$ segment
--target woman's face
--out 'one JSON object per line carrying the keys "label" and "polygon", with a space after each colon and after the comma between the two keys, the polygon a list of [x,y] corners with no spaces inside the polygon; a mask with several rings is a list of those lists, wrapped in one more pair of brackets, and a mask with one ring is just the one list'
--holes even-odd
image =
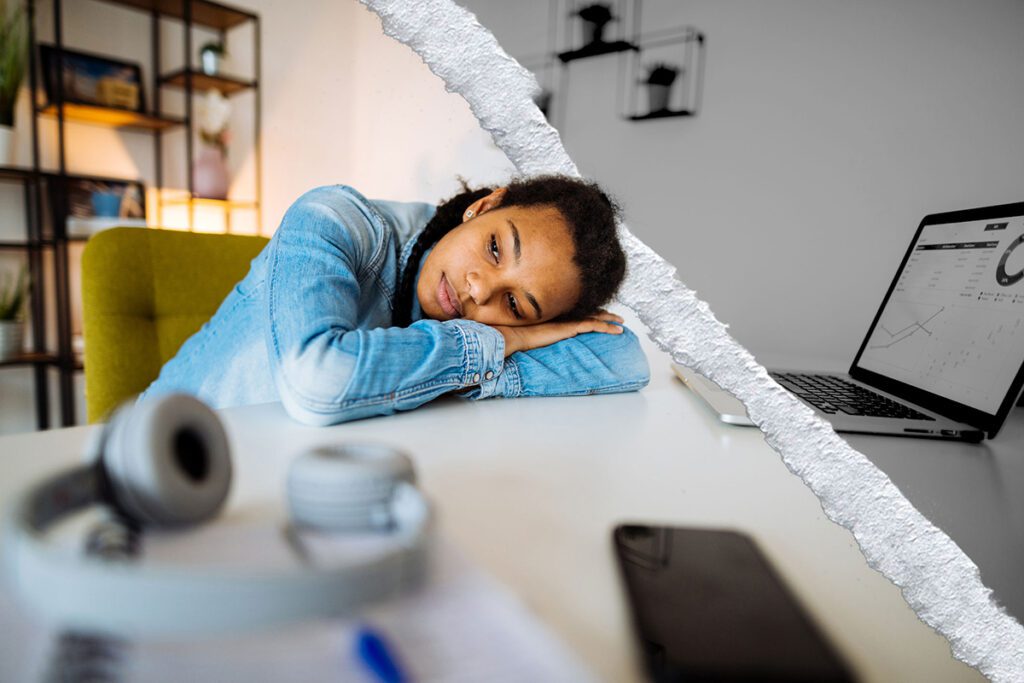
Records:
{"label": "woman's face", "polygon": [[503,187],[471,205],[463,223],[452,230],[437,243],[426,259],[417,284],[417,296],[425,317],[440,320],[464,318],[491,325],[528,325],[548,321],[571,310],[579,295],[580,279],[573,259],[574,247],[570,233],[560,213],[550,207],[499,207],[504,193]]}

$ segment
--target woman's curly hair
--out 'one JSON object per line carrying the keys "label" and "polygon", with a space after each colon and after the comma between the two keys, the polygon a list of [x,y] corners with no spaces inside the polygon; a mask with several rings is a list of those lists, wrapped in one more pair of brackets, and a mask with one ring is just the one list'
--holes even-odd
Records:
{"label": "woman's curly hair", "polygon": [[[565,320],[581,319],[595,313],[613,297],[625,275],[626,257],[616,236],[616,220],[619,215],[619,207],[596,183],[563,175],[544,175],[512,180],[509,185],[499,207],[552,207],[561,214],[570,232],[574,246],[573,261],[581,279],[580,296],[571,310],[558,318]],[[395,326],[406,326],[410,324],[416,277],[423,254],[449,232],[462,223],[464,213],[470,205],[494,191],[488,187],[471,189],[462,181],[463,191],[441,203],[436,213],[423,230],[412,249],[400,282],[393,318]]]}

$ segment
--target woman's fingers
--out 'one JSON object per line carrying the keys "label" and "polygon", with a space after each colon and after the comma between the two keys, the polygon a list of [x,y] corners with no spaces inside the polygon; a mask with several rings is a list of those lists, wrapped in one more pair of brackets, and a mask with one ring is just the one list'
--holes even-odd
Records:
{"label": "woman's fingers", "polygon": [[596,319],[608,322],[624,323],[624,319],[618,315],[605,310],[601,309],[592,317]]}
{"label": "woman's fingers", "polygon": [[623,327],[619,326],[623,319],[617,315],[603,310],[592,316],[579,321],[570,321],[550,322],[531,325],[513,326],[494,326],[504,336],[506,356],[517,351],[524,351],[549,345],[577,335],[592,332],[616,335],[623,333]]}
{"label": "woman's fingers", "polygon": [[609,334],[621,334],[624,329],[620,326],[595,317],[586,319],[578,323],[576,329],[576,333],[580,334],[588,332],[597,332]]}

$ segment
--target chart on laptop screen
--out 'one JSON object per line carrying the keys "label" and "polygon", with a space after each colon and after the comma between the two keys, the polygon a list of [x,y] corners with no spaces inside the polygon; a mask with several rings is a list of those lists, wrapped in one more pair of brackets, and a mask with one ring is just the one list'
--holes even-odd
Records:
{"label": "chart on laptop screen", "polygon": [[991,414],[996,412],[1024,359],[1024,216],[924,227],[860,358],[859,366]]}

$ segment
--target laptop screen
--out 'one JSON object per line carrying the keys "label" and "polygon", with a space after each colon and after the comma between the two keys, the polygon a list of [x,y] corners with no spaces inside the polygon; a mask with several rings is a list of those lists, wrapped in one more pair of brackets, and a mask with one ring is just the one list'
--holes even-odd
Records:
{"label": "laptop screen", "polygon": [[857,366],[989,414],[996,414],[1024,361],[1024,215],[993,219],[924,225],[919,234],[862,350]]}

